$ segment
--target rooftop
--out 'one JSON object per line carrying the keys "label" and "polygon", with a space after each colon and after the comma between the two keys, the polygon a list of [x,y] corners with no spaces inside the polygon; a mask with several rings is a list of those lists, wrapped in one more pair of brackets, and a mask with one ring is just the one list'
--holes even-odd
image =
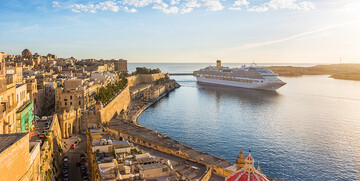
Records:
{"label": "rooftop", "polygon": [[159,163],[153,163],[155,164],[150,164],[138,166],[139,169],[142,170],[147,170],[159,168],[162,168],[162,165]]}
{"label": "rooftop", "polygon": [[29,135],[27,134],[29,133],[14,133],[12,134],[0,134],[0,153],[1,153],[8,148],[13,144],[15,143],[25,136]]}

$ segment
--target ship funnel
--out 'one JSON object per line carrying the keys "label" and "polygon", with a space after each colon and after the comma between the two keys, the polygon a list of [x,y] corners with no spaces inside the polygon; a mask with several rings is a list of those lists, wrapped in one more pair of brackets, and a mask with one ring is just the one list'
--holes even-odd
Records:
{"label": "ship funnel", "polygon": [[216,66],[219,67],[223,66],[221,64],[221,60],[217,60],[216,62]]}

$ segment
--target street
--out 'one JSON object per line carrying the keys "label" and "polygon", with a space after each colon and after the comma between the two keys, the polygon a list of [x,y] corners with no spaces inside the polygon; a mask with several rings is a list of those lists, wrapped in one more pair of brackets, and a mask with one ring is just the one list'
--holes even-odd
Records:
{"label": "street", "polygon": [[[63,139],[64,142],[66,146],[64,146],[64,156],[66,156],[69,158],[69,162],[68,177],[70,181],[79,181],[84,180],[80,170],[81,154],[84,154],[86,159],[85,148],[86,150],[86,135],[81,133],[78,135],[74,135],[71,137],[67,139]],[[82,141],[73,149],[70,148],[73,143],[79,139],[79,137]],[[87,171],[89,171],[88,166],[86,161],[84,165],[87,169]],[[78,165],[77,167],[77,163],[79,163]],[[88,176],[89,178],[89,174],[87,174]]]}

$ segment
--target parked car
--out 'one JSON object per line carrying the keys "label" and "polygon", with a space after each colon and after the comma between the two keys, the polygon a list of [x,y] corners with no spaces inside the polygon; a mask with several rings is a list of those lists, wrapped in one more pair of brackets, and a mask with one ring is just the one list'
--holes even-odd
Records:
{"label": "parked car", "polygon": [[88,180],[88,176],[86,175],[85,175],[82,177],[84,181],[87,181]]}
{"label": "parked car", "polygon": [[69,160],[67,156],[65,156],[63,160],[64,162],[68,162]]}
{"label": "parked car", "polygon": [[76,147],[75,143],[74,145],[73,143],[70,148],[73,149]]}
{"label": "parked car", "polygon": [[80,139],[79,137],[77,141],[80,143],[82,141],[81,137]]}
{"label": "parked car", "polygon": [[46,122],[45,124],[45,128],[48,129],[50,128],[50,122]]}
{"label": "parked car", "polygon": [[78,141],[75,141],[74,144],[77,145],[78,145]]}
{"label": "parked car", "polygon": [[63,169],[68,169],[69,167],[68,163],[66,162],[64,162]]}
{"label": "parked car", "polygon": [[64,169],[63,167],[62,172],[63,174],[68,173],[68,169]]}
{"label": "parked car", "polygon": [[85,174],[86,173],[86,169],[85,165],[81,165],[81,169],[80,170],[82,174]]}
{"label": "parked car", "polygon": [[47,116],[42,116],[41,121],[43,122],[47,121]]}

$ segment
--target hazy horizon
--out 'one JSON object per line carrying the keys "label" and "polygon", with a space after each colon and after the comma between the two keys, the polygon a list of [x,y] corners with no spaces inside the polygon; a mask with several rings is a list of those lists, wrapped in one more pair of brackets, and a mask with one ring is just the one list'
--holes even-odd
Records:
{"label": "hazy horizon", "polygon": [[0,24],[0,51],[10,54],[20,54],[23,49],[27,48],[34,53],[44,54],[51,53],[66,58],[72,56],[79,59],[91,58],[98,59],[126,59],[132,63],[210,63],[220,58],[225,63],[282,63],[289,64],[296,63],[329,64],[339,63],[342,56],[342,63],[360,63],[360,12],[360,3],[352,0],[232,0],[225,1],[221,0],[92,0],[67,0],[57,1],[51,0],[35,1],[14,0],[0,3],[0,16],[2,20]]}

